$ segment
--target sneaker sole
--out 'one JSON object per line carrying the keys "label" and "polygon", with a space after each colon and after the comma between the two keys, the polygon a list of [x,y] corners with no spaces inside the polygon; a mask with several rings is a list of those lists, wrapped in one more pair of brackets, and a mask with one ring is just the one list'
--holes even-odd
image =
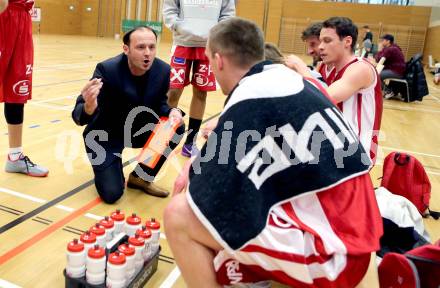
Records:
{"label": "sneaker sole", "polygon": [[22,172],[10,171],[4,170],[8,173],[15,173],[22,174],[33,177],[48,177],[46,176],[50,173],[48,172],[44,174],[38,174],[28,173]]}
{"label": "sneaker sole", "polygon": [[191,156],[192,155],[186,152],[182,151],[181,154],[182,156],[190,158]]}

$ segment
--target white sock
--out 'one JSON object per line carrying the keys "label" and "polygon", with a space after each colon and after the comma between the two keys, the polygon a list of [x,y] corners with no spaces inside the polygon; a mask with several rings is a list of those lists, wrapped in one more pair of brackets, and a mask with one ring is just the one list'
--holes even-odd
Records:
{"label": "white sock", "polygon": [[20,157],[22,155],[23,149],[22,147],[17,147],[13,148],[10,148],[9,151],[9,159],[12,161],[17,161]]}

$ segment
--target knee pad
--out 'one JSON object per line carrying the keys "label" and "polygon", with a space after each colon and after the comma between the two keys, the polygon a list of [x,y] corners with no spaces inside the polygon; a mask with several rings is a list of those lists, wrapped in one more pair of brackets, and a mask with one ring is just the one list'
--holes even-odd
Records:
{"label": "knee pad", "polygon": [[4,112],[7,124],[17,125],[23,123],[24,113],[24,104],[10,103],[5,103],[4,106]]}

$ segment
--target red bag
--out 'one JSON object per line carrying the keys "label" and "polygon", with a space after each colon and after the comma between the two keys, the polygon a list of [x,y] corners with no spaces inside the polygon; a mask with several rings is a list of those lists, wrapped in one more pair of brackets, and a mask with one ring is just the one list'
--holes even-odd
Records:
{"label": "red bag", "polygon": [[[383,175],[381,185],[394,194],[400,195],[406,198],[412,202],[423,216],[426,217],[430,215],[437,220],[440,216],[440,213],[429,209],[429,202],[431,194],[431,185],[429,179],[423,166],[416,158],[406,153],[393,152],[385,157],[383,168]],[[424,213],[428,210],[427,214]]]}
{"label": "red bag", "polygon": [[440,246],[437,244],[433,245],[429,244],[414,249],[404,254],[392,253],[387,253],[378,267],[379,281],[381,288],[411,288],[415,287],[430,288],[436,288],[440,287]]}

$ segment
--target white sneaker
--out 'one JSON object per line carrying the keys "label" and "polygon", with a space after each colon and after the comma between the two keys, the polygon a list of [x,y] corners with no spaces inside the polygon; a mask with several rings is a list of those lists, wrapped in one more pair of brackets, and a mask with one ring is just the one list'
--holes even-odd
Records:
{"label": "white sneaker", "polygon": [[383,95],[384,99],[389,99],[395,96],[393,92],[389,92]]}
{"label": "white sneaker", "polygon": [[20,173],[35,177],[46,177],[49,173],[48,169],[45,168],[32,162],[29,158],[30,157],[25,156],[22,154],[18,160],[14,161],[10,160],[9,155],[8,156],[5,167],[5,171],[11,173]]}

